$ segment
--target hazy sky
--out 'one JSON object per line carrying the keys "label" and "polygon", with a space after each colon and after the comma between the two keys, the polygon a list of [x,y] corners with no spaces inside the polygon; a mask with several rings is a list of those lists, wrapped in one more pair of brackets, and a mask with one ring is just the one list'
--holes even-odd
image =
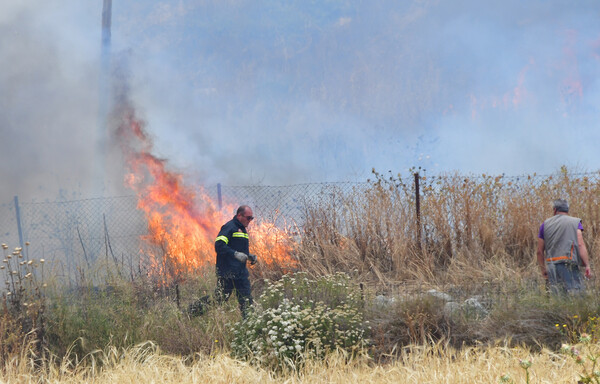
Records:
{"label": "hazy sky", "polygon": [[[147,122],[146,129],[154,138],[155,154],[168,160],[171,167],[207,184],[244,185],[270,185],[367,179],[372,169],[405,173],[412,166],[423,166],[430,175],[446,172],[506,174],[553,173],[562,165],[592,172],[600,168],[600,1],[429,1],[187,0],[113,0],[111,66],[125,76],[137,114]],[[94,179],[98,179],[96,144],[100,132],[99,85],[102,0],[3,0],[0,6],[0,202],[18,195],[24,199],[54,197],[59,188],[93,197]],[[121,185],[120,166],[111,153],[106,166],[107,184]]]}

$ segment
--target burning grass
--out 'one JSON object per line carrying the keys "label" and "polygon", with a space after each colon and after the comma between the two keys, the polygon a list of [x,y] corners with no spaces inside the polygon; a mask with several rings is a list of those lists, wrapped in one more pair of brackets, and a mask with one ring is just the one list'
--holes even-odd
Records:
{"label": "burning grass", "polygon": [[[140,252],[147,260],[147,271],[164,284],[179,284],[183,275],[196,271],[210,264],[214,259],[214,241],[221,225],[232,218],[222,212],[229,212],[232,216],[238,206],[228,203],[223,207],[206,193],[202,187],[186,184],[183,175],[169,168],[166,160],[156,157],[153,153],[153,141],[145,129],[145,122],[136,115],[135,109],[127,100],[125,91],[123,102],[116,105],[113,118],[119,142],[128,170],[124,183],[138,195],[138,209],[144,212],[148,225],[148,233],[143,236],[143,245]],[[252,250],[261,256],[261,263],[268,268],[259,267],[256,273],[262,277],[281,276],[281,273],[295,269],[297,261],[292,255],[293,243],[287,233],[266,220],[254,225]]]}

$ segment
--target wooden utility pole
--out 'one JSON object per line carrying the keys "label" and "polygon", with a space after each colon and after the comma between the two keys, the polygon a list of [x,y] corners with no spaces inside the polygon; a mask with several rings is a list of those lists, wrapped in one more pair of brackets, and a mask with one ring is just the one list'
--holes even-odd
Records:
{"label": "wooden utility pole", "polygon": [[98,115],[98,126],[96,142],[96,156],[94,178],[95,189],[94,192],[100,196],[104,195],[106,179],[107,142],[109,136],[107,118],[109,109],[110,77],[110,60],[111,30],[112,0],[103,0],[102,21],[101,50],[101,56],[100,71],[98,87],[99,96]]}

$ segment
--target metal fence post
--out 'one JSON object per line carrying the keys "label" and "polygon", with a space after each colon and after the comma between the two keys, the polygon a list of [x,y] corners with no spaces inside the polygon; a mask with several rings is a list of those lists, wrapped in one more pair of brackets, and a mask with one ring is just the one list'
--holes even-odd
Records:
{"label": "metal fence post", "polygon": [[414,174],[415,192],[416,217],[417,235],[417,244],[420,250],[421,246],[421,233],[420,202],[419,179],[419,173],[417,172]]}
{"label": "metal fence post", "polygon": [[221,185],[219,182],[217,185],[218,204],[219,211],[223,210],[222,209],[222,198]]}
{"label": "metal fence post", "polygon": [[14,201],[16,216],[18,231],[20,246],[22,249],[24,246],[23,236],[21,223],[20,210],[18,200],[18,196],[14,196]]}

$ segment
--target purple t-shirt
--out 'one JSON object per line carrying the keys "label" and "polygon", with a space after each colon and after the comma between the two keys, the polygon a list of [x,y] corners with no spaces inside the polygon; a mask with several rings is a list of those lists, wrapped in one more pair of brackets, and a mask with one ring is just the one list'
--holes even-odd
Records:
{"label": "purple t-shirt", "polygon": [[[544,239],[544,223],[542,223],[539,230],[538,238],[543,239]],[[581,220],[578,225],[578,229],[582,231],[583,231],[583,228]]]}

